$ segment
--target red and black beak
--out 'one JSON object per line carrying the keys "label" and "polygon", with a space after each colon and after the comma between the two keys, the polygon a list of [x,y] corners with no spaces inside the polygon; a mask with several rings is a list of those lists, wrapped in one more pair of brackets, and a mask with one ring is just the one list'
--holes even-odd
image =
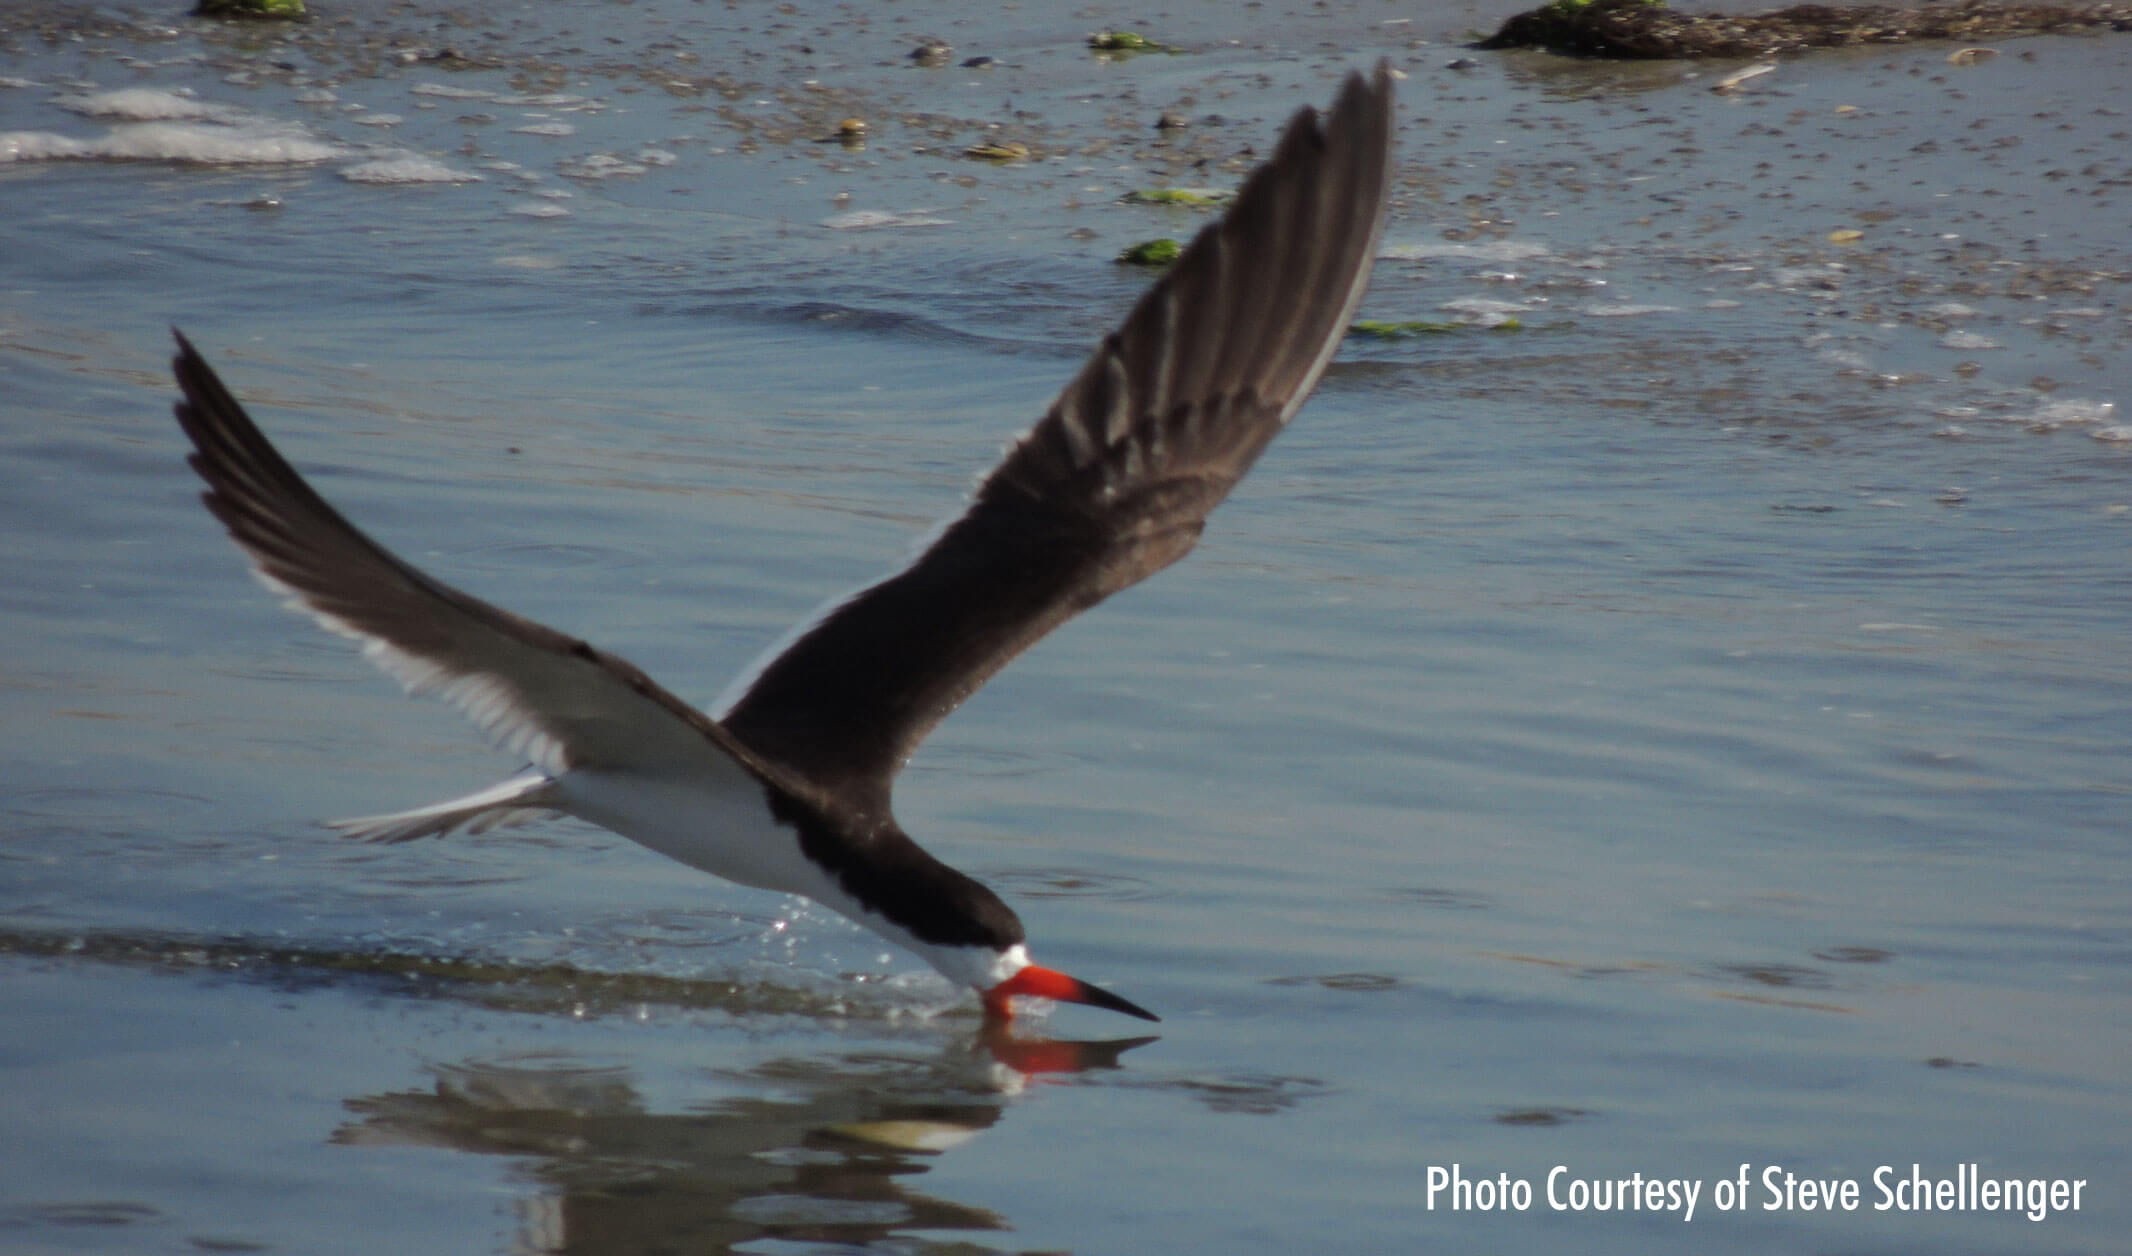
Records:
{"label": "red and black beak", "polygon": [[1031,965],[1022,969],[1012,977],[981,993],[988,1019],[1004,1021],[1012,1018],[1011,996],[1024,995],[1099,1007],[1158,1023],[1159,1017],[1135,1004],[1101,988],[1054,970]]}

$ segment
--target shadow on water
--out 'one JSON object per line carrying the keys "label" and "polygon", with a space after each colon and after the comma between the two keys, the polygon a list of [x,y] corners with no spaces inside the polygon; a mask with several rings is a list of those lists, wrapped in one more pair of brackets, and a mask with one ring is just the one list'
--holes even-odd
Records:
{"label": "shadow on water", "polygon": [[[719,1097],[697,1111],[656,1111],[632,1068],[592,1063],[568,1052],[514,1053],[429,1065],[430,1086],[345,1098],[346,1119],[329,1137],[339,1147],[441,1149],[516,1159],[514,1174],[534,1188],[517,1203],[516,1251],[621,1253],[725,1251],[762,1239],[864,1244],[915,1231],[1004,1231],[1012,1228],[1005,1215],[913,1190],[908,1180],[928,1172],[930,1161],[991,1129],[1035,1076],[1119,1069],[1121,1055],[1156,1038],[1072,1041],[1018,1035],[1004,1025],[948,1026],[929,1055],[876,1050],[772,1058],[715,1075],[748,1093]],[[0,930],[0,955],[117,965],[170,973],[225,976],[295,992],[354,987],[399,998],[451,1000],[486,1009],[579,1018],[639,1012],[648,1005],[743,1014],[850,1018],[854,1009],[829,995],[770,985],[599,972],[576,967],[328,946],[287,945],[237,937],[205,939],[143,933],[48,933]]]}
{"label": "shadow on water", "polygon": [[927,1160],[977,1137],[1003,1117],[1006,1099],[990,1085],[983,1049],[974,1043],[951,1045],[930,1061],[858,1056],[769,1061],[737,1079],[775,1093],[727,1099],[706,1112],[651,1112],[627,1069],[592,1067],[566,1057],[522,1057],[434,1066],[432,1089],[389,1092],[346,1101],[354,1118],[333,1133],[337,1145],[436,1148],[519,1158],[518,1174],[538,1187],[518,1205],[518,1251],[611,1253],[723,1251],[763,1239],[870,1244],[907,1231],[999,1231],[1011,1228],[1005,1216],[912,1189],[909,1180],[929,1171]]}

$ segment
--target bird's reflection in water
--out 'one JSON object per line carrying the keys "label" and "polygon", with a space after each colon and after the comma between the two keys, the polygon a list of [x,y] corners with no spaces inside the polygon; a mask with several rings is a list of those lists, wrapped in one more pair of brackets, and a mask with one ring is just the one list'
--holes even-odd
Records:
{"label": "bird's reflection in water", "polygon": [[915,1190],[909,1181],[927,1172],[931,1158],[973,1139],[1001,1119],[1012,1096],[1037,1075],[1117,1068],[1120,1055],[1152,1037],[1078,1043],[1015,1036],[991,1026],[929,1058],[873,1053],[770,1061],[731,1076],[759,1093],[717,1101],[703,1112],[649,1112],[626,1069],[590,1066],[567,1057],[535,1056],[437,1066],[431,1090],[388,1093],[347,1101],[356,1118],[334,1133],[341,1144],[422,1146],[527,1158],[524,1171],[540,1190],[522,1208],[516,1251],[531,1253],[722,1252],[759,1239],[864,1244],[909,1231],[995,1231],[1010,1228],[1007,1217]]}

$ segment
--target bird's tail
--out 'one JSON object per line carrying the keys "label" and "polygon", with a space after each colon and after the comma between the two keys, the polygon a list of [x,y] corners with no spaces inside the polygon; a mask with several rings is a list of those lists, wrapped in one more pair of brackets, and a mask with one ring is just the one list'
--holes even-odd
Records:
{"label": "bird's tail", "polygon": [[461,831],[476,833],[535,820],[555,811],[553,780],[541,772],[528,772],[462,797],[414,809],[387,814],[330,821],[328,826],[355,840],[379,843],[396,843]]}

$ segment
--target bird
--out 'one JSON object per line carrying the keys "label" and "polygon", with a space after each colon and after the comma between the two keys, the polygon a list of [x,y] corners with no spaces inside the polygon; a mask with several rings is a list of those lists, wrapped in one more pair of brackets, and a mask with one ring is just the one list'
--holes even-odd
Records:
{"label": "bird", "polygon": [[1370,74],[1349,72],[1329,109],[1300,108],[1220,218],[1206,225],[976,488],[965,506],[907,566],[826,607],[735,682],[715,716],[686,703],[621,657],[463,592],[399,558],[348,521],[285,460],[183,332],[174,327],[178,418],[206,506],[248,558],[253,574],[292,607],[348,639],[411,694],[433,694],[459,709],[491,742],[529,766],[487,789],[413,810],[328,822],[348,837],[388,844],[569,814],[729,882],[807,897],[886,937],[978,996],[987,1024],[1011,1021],[1019,996],[1083,1004],[1153,1021],[1157,1015],[1105,989],[1033,962],[1022,921],[990,888],[930,855],[898,824],[891,802],[896,776],[925,735],[997,671],[1059,624],[1178,560],[1196,544],[1208,517],[1302,405],[1330,362],[1369,281],[1392,177],[1393,71],[1383,62]]}

